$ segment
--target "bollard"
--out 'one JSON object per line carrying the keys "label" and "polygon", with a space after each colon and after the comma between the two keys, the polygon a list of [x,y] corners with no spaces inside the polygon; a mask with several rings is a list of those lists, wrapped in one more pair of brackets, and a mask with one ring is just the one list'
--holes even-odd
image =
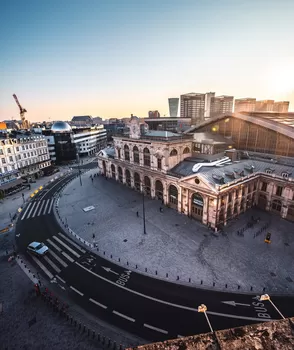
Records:
{"label": "bollard", "polygon": [[113,255],[112,257],[112,254],[110,256],[112,260]]}
{"label": "bollard", "polygon": [[156,276],[157,274],[157,269],[155,272]]}
{"label": "bollard", "polygon": [[203,280],[201,280],[201,286],[203,284]]}
{"label": "bollard", "polygon": [[168,273],[166,273],[166,278],[168,278]]}
{"label": "bollard", "polygon": [[240,285],[238,285],[238,291],[240,289]]}
{"label": "bollard", "polygon": [[129,263],[127,260],[127,265],[128,267]]}
{"label": "bollard", "polygon": [[33,274],[33,278],[35,278],[35,274]]}
{"label": "bollard", "polygon": [[145,268],[145,272],[147,272],[147,268]]}
{"label": "bollard", "polygon": [[95,331],[93,329],[92,333],[92,337],[94,340],[95,336]]}
{"label": "bollard", "polygon": [[105,336],[103,336],[102,340],[102,344],[105,344]]}
{"label": "bollard", "polygon": [[250,291],[254,290],[253,289],[252,285],[250,288]]}
{"label": "bollard", "polygon": [[108,347],[110,347],[111,343],[111,341],[109,337],[108,339]]}
{"label": "bollard", "polygon": [[98,334],[98,339],[99,343],[101,339],[101,336],[99,332]]}
{"label": "bollard", "polygon": [[119,263],[120,262],[120,258],[118,258]]}
{"label": "bollard", "polygon": [[136,263],[135,267],[137,270],[138,267]]}
{"label": "bollard", "polygon": [[179,276],[177,276],[177,280],[179,280]]}
{"label": "bollard", "polygon": [[266,289],[266,288],[264,286],[263,291],[264,293]]}
{"label": "bollard", "polygon": [[191,282],[191,278],[189,278],[189,282]]}
{"label": "bollard", "polygon": [[225,288],[227,288],[227,284],[225,284]]}
{"label": "bollard", "polygon": [[105,255],[105,251],[104,250],[103,255]]}
{"label": "bollard", "polygon": [[213,287],[215,287],[215,282],[213,282]]}
{"label": "bollard", "polygon": [[21,260],[21,263],[23,263],[23,260]]}
{"label": "bollard", "polygon": [[75,328],[77,325],[77,321],[75,319],[74,324]]}

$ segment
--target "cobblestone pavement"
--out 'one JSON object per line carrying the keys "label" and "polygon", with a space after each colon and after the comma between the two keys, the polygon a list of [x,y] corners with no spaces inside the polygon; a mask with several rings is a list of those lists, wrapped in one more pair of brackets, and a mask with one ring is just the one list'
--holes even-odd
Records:
{"label": "cobblestone pavement", "polygon": [[[128,263],[130,268],[137,268],[141,273],[146,271],[154,276],[164,278],[168,275],[168,280],[208,288],[215,284],[215,288],[222,290],[233,290],[247,292],[252,286],[254,292],[260,292],[265,288],[273,293],[292,293],[294,289],[293,255],[294,251],[294,225],[273,214],[253,208],[229,223],[223,234],[215,234],[202,224],[166,207],[160,213],[161,202],[145,198],[147,235],[143,235],[142,208],[142,195],[115,181],[99,176],[92,179],[88,176],[98,170],[93,170],[82,175],[82,187],[76,178],[64,189],[59,202],[59,210],[61,217],[65,218],[70,228],[81,237],[92,243],[97,243],[100,252],[105,250],[105,257],[114,259],[122,264]],[[269,230],[272,234],[272,244],[264,243],[265,235]],[[260,220],[250,228],[246,227],[252,216]],[[86,212],[82,209],[89,206],[95,206],[94,210]],[[243,235],[236,234],[244,227]]]}

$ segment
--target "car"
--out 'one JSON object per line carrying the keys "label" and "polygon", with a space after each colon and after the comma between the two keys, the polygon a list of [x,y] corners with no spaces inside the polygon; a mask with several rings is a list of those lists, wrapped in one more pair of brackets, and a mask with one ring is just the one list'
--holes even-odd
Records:
{"label": "car", "polygon": [[27,248],[28,251],[38,256],[42,256],[46,254],[49,250],[49,249],[44,243],[40,242],[33,242],[29,244]]}

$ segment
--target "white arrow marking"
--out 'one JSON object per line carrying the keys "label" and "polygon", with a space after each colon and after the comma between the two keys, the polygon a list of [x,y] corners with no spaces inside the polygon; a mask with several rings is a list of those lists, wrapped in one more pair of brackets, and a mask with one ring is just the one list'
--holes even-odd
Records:
{"label": "white arrow marking", "polygon": [[50,283],[57,283],[57,282],[56,278],[52,278],[54,279],[50,280]]}
{"label": "white arrow marking", "polygon": [[64,287],[59,284],[58,285],[61,289],[65,290],[65,287]]}
{"label": "white arrow marking", "polygon": [[241,306],[251,306],[251,304],[238,303],[234,301],[223,301],[221,302],[235,307],[236,306],[240,305]]}
{"label": "white arrow marking", "polygon": [[105,271],[110,272],[114,274],[118,275],[120,274],[114,271],[110,269],[112,268],[103,267],[102,265],[102,267]]}

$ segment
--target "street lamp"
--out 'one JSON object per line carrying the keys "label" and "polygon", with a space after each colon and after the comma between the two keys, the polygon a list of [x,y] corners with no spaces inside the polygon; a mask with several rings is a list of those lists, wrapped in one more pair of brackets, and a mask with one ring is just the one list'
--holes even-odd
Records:
{"label": "street lamp", "polygon": [[146,228],[145,213],[145,201],[144,197],[145,187],[142,183],[142,199],[143,215],[143,233],[146,234]]}
{"label": "street lamp", "polygon": [[267,294],[263,294],[265,295],[261,295],[259,299],[260,301],[264,301],[268,300],[280,315],[284,320],[286,318],[283,315],[278,309],[275,305],[271,300],[270,296]]}
{"label": "street lamp", "polygon": [[207,313],[206,314],[207,309],[206,305],[202,304],[199,306],[198,307],[198,312],[204,313],[205,316],[211,332],[214,332],[210,322],[208,318]]}
{"label": "street lamp", "polygon": [[76,156],[78,164],[78,170],[79,174],[80,184],[82,186],[81,174],[80,165],[80,160],[79,155],[80,154],[76,153]]}

